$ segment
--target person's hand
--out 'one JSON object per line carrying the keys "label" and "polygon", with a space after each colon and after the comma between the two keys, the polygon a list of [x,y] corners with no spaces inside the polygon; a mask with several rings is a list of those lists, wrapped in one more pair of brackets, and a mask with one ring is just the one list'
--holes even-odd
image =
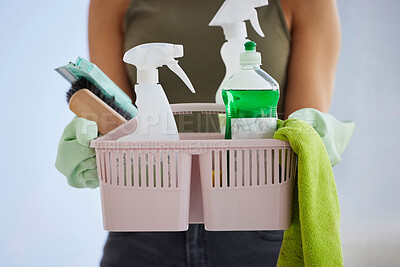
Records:
{"label": "person's hand", "polygon": [[96,163],[95,150],[89,146],[91,141],[98,136],[98,131],[96,122],[77,117],[75,118],[66,126],[59,142],[55,166],[60,172],[66,176],[69,185],[78,188],[94,188],[98,187],[99,183]]}
{"label": "person's hand", "polygon": [[312,108],[305,108],[296,111],[289,116],[289,119],[299,119],[305,121],[314,128],[321,138],[324,144],[330,160],[332,167],[341,161],[341,155],[345,149],[352,135],[355,126],[353,121],[340,121],[330,114],[324,113]]}

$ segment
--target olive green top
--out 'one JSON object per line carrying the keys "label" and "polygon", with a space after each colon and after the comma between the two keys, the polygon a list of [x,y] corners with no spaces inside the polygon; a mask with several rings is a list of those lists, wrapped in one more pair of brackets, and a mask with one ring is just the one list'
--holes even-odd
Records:
{"label": "olive green top", "polygon": [[[221,59],[220,50],[225,40],[222,28],[207,26],[222,4],[224,0],[133,0],[125,15],[125,34],[124,47],[125,51],[140,44],[152,42],[161,42],[179,44],[184,45],[184,57],[176,59],[188,76],[196,90],[196,94],[191,93],[179,77],[166,67],[159,68],[159,80],[165,91],[170,103],[215,103],[215,94],[225,75],[225,67]],[[286,82],[287,68],[290,52],[290,38],[279,0],[270,0],[268,6],[257,8],[260,24],[266,36],[262,38],[254,30],[247,20],[248,39],[257,42],[257,50],[262,56],[262,68],[278,81],[280,88],[280,100],[278,106],[279,117],[283,117],[283,104]],[[132,84],[136,83],[136,67],[127,64],[128,74]]]}

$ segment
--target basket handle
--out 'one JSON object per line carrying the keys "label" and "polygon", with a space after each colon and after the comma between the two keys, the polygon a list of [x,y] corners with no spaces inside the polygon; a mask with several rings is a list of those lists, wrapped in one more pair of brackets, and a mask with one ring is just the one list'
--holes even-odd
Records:
{"label": "basket handle", "polygon": [[226,112],[225,105],[213,103],[181,103],[179,104],[170,104],[171,108],[174,115],[185,114],[191,114],[194,112],[200,112],[203,114],[225,114]]}
{"label": "basket handle", "polygon": [[[191,114],[194,112],[201,112],[204,114],[225,114],[226,110],[224,105],[220,104],[212,103],[182,103],[178,104],[170,104],[171,108],[174,115],[185,114]],[[137,120],[134,118],[123,124],[111,131],[106,135],[103,136],[96,139],[93,144],[97,143],[97,141],[115,140],[123,136],[133,132],[137,127]],[[211,137],[205,138],[208,139]],[[215,139],[215,137],[212,138]]]}

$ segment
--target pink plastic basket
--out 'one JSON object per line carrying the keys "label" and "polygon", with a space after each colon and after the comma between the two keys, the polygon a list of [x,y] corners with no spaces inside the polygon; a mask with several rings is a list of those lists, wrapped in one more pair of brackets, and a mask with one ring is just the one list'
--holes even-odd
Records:
{"label": "pink plastic basket", "polygon": [[[100,185],[104,229],[110,231],[186,231],[189,223],[204,223],[207,230],[224,231],[233,230],[265,230],[286,229],[290,227],[291,215],[292,194],[295,174],[296,158],[288,142],[270,139],[258,140],[224,140],[221,133],[180,133],[180,141],[115,141],[120,137],[135,129],[136,120],[132,120],[106,135],[91,142],[91,146],[95,147]],[[188,114],[198,111],[204,113],[224,113],[226,108],[222,105],[203,104],[179,104],[171,105],[174,114]]]}

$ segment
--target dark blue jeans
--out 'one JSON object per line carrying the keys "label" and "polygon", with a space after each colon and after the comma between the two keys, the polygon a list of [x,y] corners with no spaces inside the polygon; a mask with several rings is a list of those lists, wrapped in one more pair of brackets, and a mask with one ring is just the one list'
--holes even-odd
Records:
{"label": "dark blue jeans", "polygon": [[217,232],[205,231],[203,224],[190,225],[188,232],[182,232],[110,232],[104,248],[104,254],[101,263],[101,267],[123,267],[127,266],[148,267],[223,267],[227,266],[232,267],[238,266],[242,267],[275,266],[277,261],[282,241],[283,231],[255,231],[233,232]]}

